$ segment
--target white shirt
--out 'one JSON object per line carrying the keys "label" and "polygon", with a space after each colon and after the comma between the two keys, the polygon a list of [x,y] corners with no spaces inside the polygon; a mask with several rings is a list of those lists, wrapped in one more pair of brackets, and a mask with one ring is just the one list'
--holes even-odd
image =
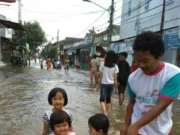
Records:
{"label": "white shirt", "polygon": [[115,66],[111,68],[107,67],[104,66],[104,62],[102,62],[99,68],[99,71],[102,72],[102,79],[101,83],[104,84],[114,84],[114,74],[119,72],[118,66],[115,64]]}
{"label": "white shirt", "polygon": [[[154,106],[156,106],[157,103],[159,98],[162,98],[167,99],[173,101],[177,98],[180,91],[180,69],[177,67],[171,64],[166,63],[162,63],[162,64],[159,70],[153,74],[148,75],[144,74],[142,70],[140,68],[138,69],[129,76],[128,83],[128,90],[130,98],[132,98],[136,100],[133,110],[132,116],[131,119],[132,124],[136,122]],[[139,130],[139,134],[144,135],[168,135],[172,128],[173,123],[172,122],[172,107],[173,103],[171,103],[160,115],[148,124],[143,127]]]}

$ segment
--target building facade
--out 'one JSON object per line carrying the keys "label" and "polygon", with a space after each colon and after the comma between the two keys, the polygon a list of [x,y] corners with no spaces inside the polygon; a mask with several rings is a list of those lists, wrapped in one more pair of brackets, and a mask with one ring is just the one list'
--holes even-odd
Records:
{"label": "building facade", "polygon": [[[121,19],[121,27],[120,31],[121,35],[120,38],[121,42],[123,42],[128,39],[135,38],[137,34],[139,34],[144,31],[151,31],[158,32],[160,31],[161,21],[162,12],[163,4],[163,0],[123,0],[122,12]],[[178,14],[178,13],[180,9],[180,1],[178,0],[167,0],[165,4],[165,11],[164,30],[163,35],[165,48],[166,50],[163,59],[165,61],[176,65],[180,65],[178,63],[180,55],[179,51],[180,45],[180,40],[179,36],[180,32],[180,14]]]}

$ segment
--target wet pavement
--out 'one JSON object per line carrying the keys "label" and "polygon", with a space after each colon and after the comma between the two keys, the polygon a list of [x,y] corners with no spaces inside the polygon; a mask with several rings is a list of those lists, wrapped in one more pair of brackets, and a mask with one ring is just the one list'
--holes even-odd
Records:
{"label": "wet pavement", "polygon": [[[65,74],[63,68],[60,70],[41,70],[39,64],[40,63],[32,63],[32,67],[18,68],[0,68],[0,120],[0,135],[38,135],[42,134],[43,127],[42,116],[45,111],[53,107],[48,104],[47,97],[49,92],[52,88],[56,87],[60,87],[64,88],[67,92],[69,100],[68,104],[65,108],[70,111],[73,116],[73,130],[81,135],[88,135],[88,126],[87,122],[89,117],[97,113],[101,112],[100,105],[98,101],[99,97],[99,93],[95,91],[89,83],[89,72],[74,69],[70,69],[69,74]],[[120,110],[118,104],[118,96],[115,94],[113,94],[113,110],[109,110],[109,114],[110,124],[111,125],[109,135],[119,135],[119,130],[124,118],[125,112],[125,107]],[[180,135],[180,101],[175,102],[173,111],[174,113],[173,120],[174,118],[173,135]],[[126,100],[125,104],[127,104],[127,95]]]}

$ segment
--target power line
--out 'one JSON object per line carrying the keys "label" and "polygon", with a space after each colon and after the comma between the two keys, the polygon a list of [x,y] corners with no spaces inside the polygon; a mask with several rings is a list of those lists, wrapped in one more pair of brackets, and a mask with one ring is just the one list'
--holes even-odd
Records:
{"label": "power line", "polygon": [[[61,13],[57,13],[43,12],[39,11],[25,10],[21,10],[24,12],[38,13],[41,14],[62,14],[71,15],[73,14]],[[79,14],[92,14],[102,12],[105,10],[99,10],[97,11],[88,12],[82,13],[76,13]],[[1,7],[2,8],[13,10],[19,10],[14,8]],[[75,13],[74,15],[76,15]]]}
{"label": "power line", "polygon": [[[139,6],[138,6],[131,10],[131,12],[136,10],[140,8],[149,2],[153,1],[154,0],[149,0],[151,1],[148,1]],[[127,14],[129,14],[129,11],[115,18],[114,19],[114,20],[119,18],[122,17],[123,17]]]}
{"label": "power line", "polygon": [[[97,28],[104,26],[104,25],[109,23],[107,20],[106,22],[96,27],[99,27]],[[127,5],[129,2],[126,3],[121,6],[121,8]],[[118,0],[120,1],[114,2],[117,3],[121,1],[123,0]]]}
{"label": "power line", "polygon": [[[139,19],[141,20],[154,16],[155,16],[162,13],[162,11],[159,12],[142,18]],[[136,20],[134,21],[129,21],[127,22],[123,21],[123,23],[121,22],[116,24],[113,25],[120,25],[120,24],[121,23],[121,26],[123,24],[128,24],[134,22],[136,22]],[[180,5],[176,6],[175,6],[169,9],[166,9],[165,12],[169,11],[176,8],[180,7]],[[160,6],[160,5],[151,9],[150,10],[151,10],[156,8]],[[103,26],[105,24],[107,24],[105,23],[102,25],[100,26]],[[98,28],[102,28],[100,27],[96,27],[96,29]],[[144,11],[142,14],[139,15],[141,15],[145,13]],[[149,11],[149,10],[147,11],[148,13]],[[167,3],[168,3],[168,2],[167,1]],[[163,5],[161,5],[161,6],[162,6]],[[151,17],[151,19],[152,19],[152,18]],[[127,21],[127,20],[126,19],[126,21]]]}
{"label": "power line", "polygon": [[119,0],[114,3],[115,4],[121,2],[123,0]]}
{"label": "power line", "polygon": [[[154,16],[162,13],[162,11],[159,12],[154,14],[141,18],[139,19],[141,20]],[[180,5],[173,7],[169,9],[165,10],[165,12],[169,11],[176,8],[180,7]],[[131,21],[122,23],[120,24],[126,24],[134,22],[136,22],[136,19],[135,21]]]}
{"label": "power line", "polygon": [[109,22],[107,21],[101,25],[97,26],[98,27],[100,28],[101,27],[105,25],[105,24],[109,24]]}
{"label": "power line", "polygon": [[153,8],[152,8],[145,12],[144,12],[132,17],[125,20],[123,22],[127,21],[136,17],[146,13],[157,8],[161,7],[163,4],[157,6]]}
{"label": "power line", "polygon": [[116,10],[118,10],[127,5],[128,3],[129,5],[129,0],[128,2],[124,4],[118,9]]}
{"label": "power line", "polygon": [[[160,25],[162,23],[157,23],[157,24],[147,27],[146,27],[142,29],[140,30],[142,30],[153,27],[153,26]],[[175,20],[180,19],[180,17],[178,17],[173,19],[165,21],[164,22],[164,23],[169,22]]]}
{"label": "power line", "polygon": [[79,35],[84,32],[90,27],[103,16],[106,11],[104,11],[96,20],[87,27],[81,32],[74,36],[75,37]]}

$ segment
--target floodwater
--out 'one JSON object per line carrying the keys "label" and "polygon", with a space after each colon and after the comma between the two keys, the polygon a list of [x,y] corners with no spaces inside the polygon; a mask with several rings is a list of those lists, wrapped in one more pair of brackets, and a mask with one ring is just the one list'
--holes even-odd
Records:
{"label": "floodwater", "polygon": [[[39,63],[32,63],[32,67],[21,68],[17,68],[13,69],[8,67],[0,70],[0,135],[38,135],[42,134],[43,125],[42,118],[43,113],[47,110],[53,108],[48,103],[47,97],[50,90],[55,87],[60,87],[64,88],[67,92],[69,100],[68,104],[65,108],[70,111],[73,116],[73,130],[81,135],[88,135],[88,126],[87,122],[89,117],[97,113],[101,112],[100,105],[98,101],[99,97],[99,93],[95,91],[89,83],[89,72],[74,69],[70,69],[69,75],[64,73],[64,69],[58,70],[48,70],[50,71],[40,69]],[[110,128],[109,135],[120,135],[119,131],[123,121],[125,113],[125,107],[120,110],[118,103],[118,96],[115,94],[113,94],[113,110],[109,110]],[[173,135],[180,135],[180,101],[176,101],[174,105],[173,114],[174,114],[173,118],[174,122],[173,131]],[[127,104],[127,95],[126,100],[125,104]]]}

